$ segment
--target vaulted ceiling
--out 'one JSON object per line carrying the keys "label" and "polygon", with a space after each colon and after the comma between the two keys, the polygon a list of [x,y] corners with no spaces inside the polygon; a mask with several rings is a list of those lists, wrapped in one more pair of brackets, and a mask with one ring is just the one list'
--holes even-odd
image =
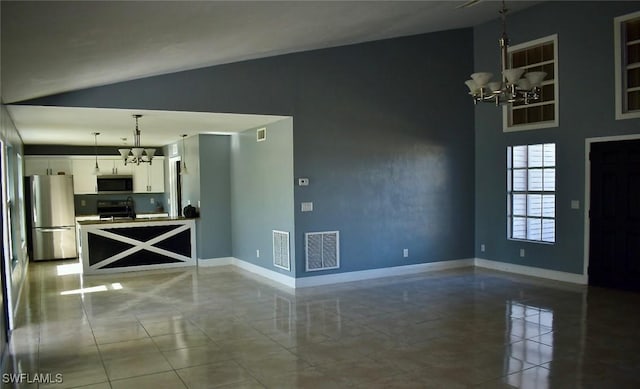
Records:
{"label": "vaulted ceiling", "polygon": [[[497,19],[500,2],[484,0],[473,1],[52,1],[1,1],[1,95],[4,105],[48,95],[172,72],[281,54],[444,30],[467,27]],[[57,122],[59,135],[60,128],[73,128],[62,139],[87,138],[80,144],[91,144],[92,139],[86,135],[102,123],[91,123],[89,114],[85,123],[61,123],[65,116],[73,121],[73,116],[62,108],[58,117],[54,109],[44,110],[34,107],[17,109],[9,105],[9,111],[26,144],[60,142],[45,131],[50,122]],[[212,112],[209,132],[238,131],[245,124],[224,128],[218,127]],[[512,12],[528,7],[538,1],[514,1],[507,4]],[[191,123],[183,116],[182,128],[200,128],[202,117]],[[108,112],[130,118],[130,112]],[[132,125],[130,121],[123,131],[130,135]],[[246,125],[256,124],[253,117]]]}

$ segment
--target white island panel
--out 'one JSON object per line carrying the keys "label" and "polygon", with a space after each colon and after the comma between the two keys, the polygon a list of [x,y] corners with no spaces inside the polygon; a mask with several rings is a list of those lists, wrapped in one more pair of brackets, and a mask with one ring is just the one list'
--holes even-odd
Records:
{"label": "white island panel", "polygon": [[85,274],[97,274],[191,266],[196,266],[195,220],[191,219],[173,218],[161,218],[148,220],[84,221],[78,222],[80,229],[81,260]]}

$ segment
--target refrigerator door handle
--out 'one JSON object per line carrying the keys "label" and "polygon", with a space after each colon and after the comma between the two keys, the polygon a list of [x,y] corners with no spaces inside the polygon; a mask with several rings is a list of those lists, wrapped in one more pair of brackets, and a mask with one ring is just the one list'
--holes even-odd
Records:
{"label": "refrigerator door handle", "polygon": [[51,232],[49,233],[56,232],[65,231],[73,229],[73,227],[58,227],[54,228],[38,228],[37,230],[44,233]]}

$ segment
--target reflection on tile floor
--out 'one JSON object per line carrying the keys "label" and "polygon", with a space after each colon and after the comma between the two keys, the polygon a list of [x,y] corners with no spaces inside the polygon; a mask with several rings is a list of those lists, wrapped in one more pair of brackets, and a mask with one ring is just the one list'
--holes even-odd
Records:
{"label": "reflection on tile floor", "polygon": [[27,373],[33,382],[37,374],[62,374],[62,383],[24,383],[9,387],[32,388],[314,388],[567,388],[640,387],[640,331],[640,294],[577,286],[470,268],[310,288],[292,291],[230,267],[170,270],[84,277],[69,270],[70,262],[30,263],[29,277],[22,294],[17,328],[14,332],[4,373]]}

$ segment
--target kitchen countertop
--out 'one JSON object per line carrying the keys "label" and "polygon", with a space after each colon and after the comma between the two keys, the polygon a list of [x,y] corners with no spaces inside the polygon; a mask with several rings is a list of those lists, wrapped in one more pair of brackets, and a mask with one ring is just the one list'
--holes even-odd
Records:
{"label": "kitchen countertop", "polygon": [[99,225],[110,224],[133,223],[141,223],[160,222],[175,221],[192,220],[182,217],[146,217],[142,218],[135,218],[137,219],[127,218],[104,219],[98,220],[78,220],[77,223],[82,226],[87,225]]}

